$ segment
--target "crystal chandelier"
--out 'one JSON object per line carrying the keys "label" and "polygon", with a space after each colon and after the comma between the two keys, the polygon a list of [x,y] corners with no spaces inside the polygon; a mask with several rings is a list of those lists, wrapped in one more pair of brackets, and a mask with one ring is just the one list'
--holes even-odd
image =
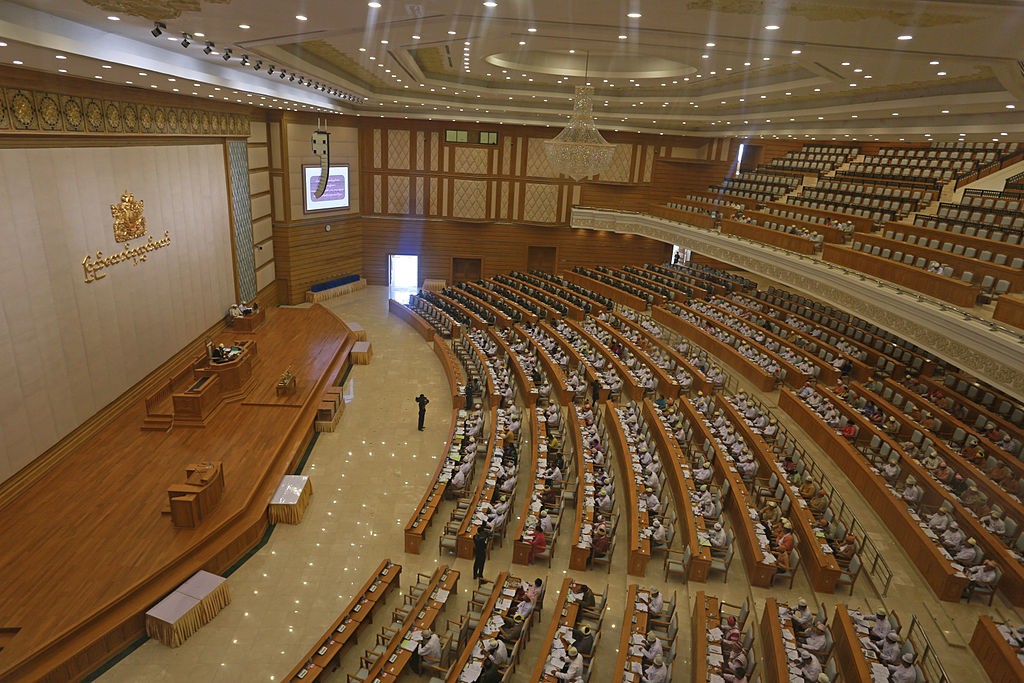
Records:
{"label": "crystal chandelier", "polygon": [[550,163],[557,171],[578,181],[586,177],[597,175],[610,164],[616,146],[605,141],[594,123],[592,107],[593,88],[589,86],[576,86],[574,106],[568,125],[558,136],[551,140],[545,141],[545,150]]}

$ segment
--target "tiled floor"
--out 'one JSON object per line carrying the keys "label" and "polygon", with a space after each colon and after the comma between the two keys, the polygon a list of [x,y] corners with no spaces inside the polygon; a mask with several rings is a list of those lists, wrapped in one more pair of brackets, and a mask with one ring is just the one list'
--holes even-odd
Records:
{"label": "tiled floor", "polygon": [[[303,473],[311,477],[315,493],[302,525],[278,525],[267,545],[229,577],[233,603],[181,647],[173,650],[151,639],[105,674],[101,681],[280,681],[343,609],[380,560],[386,556],[403,566],[403,587],[417,571],[430,572],[440,562],[436,547],[440,523],[429,530],[421,556],[404,554],[402,530],[436,466],[449,426],[448,384],[429,345],[401,321],[387,314],[387,289],[371,287],[326,304],[344,319],[364,326],[375,354],[371,365],[354,367],[344,388],[347,407],[336,432],[320,435]],[[890,533],[826,455],[816,457],[874,540],[896,575],[884,602],[898,611],[906,625],[914,614],[921,621],[953,682],[981,680],[977,662],[966,646],[978,615],[989,608],[942,603],[935,599]],[[837,601],[872,609],[883,602],[865,575],[858,581],[852,597],[813,594],[804,575],[799,575],[792,591],[750,588],[738,557],[725,583],[665,585],[660,560],[652,560],[643,584],[679,592],[679,654],[674,681],[689,680],[690,614],[693,595],[701,589],[735,604],[752,597],[758,619],[766,595],[793,602],[800,596],[826,605],[830,616]],[[596,659],[596,681],[612,680],[608,673],[615,661],[627,585],[637,580],[625,574],[625,552],[616,553],[609,575],[600,570],[573,574],[600,592],[607,582],[610,594],[604,631]],[[562,530],[551,569],[510,565],[512,542],[494,551],[485,571],[489,577],[504,569],[523,578],[546,577],[550,583],[549,606],[566,572],[570,531]],[[513,681],[527,681],[540,652],[539,642],[552,613],[547,609],[535,630]],[[442,616],[457,618],[472,591],[471,561],[444,558],[462,572],[461,593]],[[358,655],[373,644],[372,632],[367,632],[336,674],[323,680],[345,681],[345,671],[358,669]],[[414,398],[421,391],[431,398],[424,432],[417,432]],[[992,614],[1021,623],[1021,614],[997,599]],[[777,412],[781,421],[800,434],[783,413]],[[815,449],[808,438],[801,441],[813,455]],[[374,628],[388,622],[382,612]],[[774,407],[775,397],[767,394],[763,399]],[[391,599],[396,607],[402,602],[397,593]]]}

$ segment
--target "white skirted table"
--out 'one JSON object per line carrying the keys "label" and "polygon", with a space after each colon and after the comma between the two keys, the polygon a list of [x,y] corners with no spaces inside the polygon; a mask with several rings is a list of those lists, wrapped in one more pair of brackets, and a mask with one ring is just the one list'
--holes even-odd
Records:
{"label": "white skirted table", "polygon": [[201,570],[145,613],[146,632],[149,636],[173,648],[178,647],[200,628],[211,620],[226,606],[230,603],[230,595],[225,578]]}
{"label": "white skirted table", "polygon": [[285,475],[272,498],[268,507],[268,519],[271,524],[283,523],[294,524],[300,524],[312,494],[312,486],[308,476],[296,475]]}

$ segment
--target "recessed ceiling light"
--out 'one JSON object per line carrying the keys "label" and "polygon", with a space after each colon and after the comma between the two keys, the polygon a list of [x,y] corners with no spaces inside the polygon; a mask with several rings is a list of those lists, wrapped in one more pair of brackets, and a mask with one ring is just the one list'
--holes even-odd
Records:
{"label": "recessed ceiling light", "polygon": [[366,52],[366,48],[365,47],[361,47],[357,50],[361,52]]}
{"label": "recessed ceiling light", "polygon": [[59,60],[65,60],[68,58],[64,55],[63,55],[57,54],[59,55],[55,55],[55,58]]}
{"label": "recessed ceiling light", "polygon": [[527,28],[528,32],[534,33],[537,32],[538,29],[534,27]]}
{"label": "recessed ceiling light", "polygon": [[57,70],[59,71],[57,72],[62,73],[67,73],[68,70],[63,68]]}
{"label": "recessed ceiling light", "polygon": [[781,27],[778,25],[771,24],[764,26],[765,30],[769,30],[772,31],[777,30]]}
{"label": "recessed ceiling light", "polygon": [[947,72],[943,71],[940,71],[935,75],[939,76],[943,76],[947,75]]}
{"label": "recessed ceiling light", "polygon": [[933,60],[928,63],[931,65],[938,65],[940,64],[939,60]]}
{"label": "recessed ceiling light", "polygon": [[390,43],[389,42],[387,39],[383,39],[379,41],[382,45],[386,45]]}
{"label": "recessed ceiling light", "polygon": [[449,30],[447,33],[449,34],[447,35],[456,35],[457,32],[453,30]]}
{"label": "recessed ceiling light", "polygon": [[95,75],[94,78],[97,79],[102,79],[104,78],[100,75]]}
{"label": "recessed ceiling light", "polygon": [[[625,40],[629,37],[626,35],[620,35],[619,34],[618,39],[623,40]],[[519,43],[522,44],[524,43]]]}
{"label": "recessed ceiling light", "polygon": [[[413,36],[412,34],[412,39],[416,40],[420,40],[422,36],[414,34]],[[360,50],[365,51],[365,47]]]}
{"label": "recessed ceiling light", "polygon": [[863,69],[861,68],[856,68],[852,71],[854,71],[854,73],[859,73],[863,72]]}
{"label": "recessed ceiling light", "polygon": [[802,53],[802,51],[798,49],[796,49],[791,51],[791,54],[796,55],[798,55]]}
{"label": "recessed ceiling light", "polygon": [[24,63],[20,60],[14,60],[13,59],[12,64],[17,65],[21,65]]}
{"label": "recessed ceiling light", "polygon": [[368,2],[368,7],[373,8],[380,8],[382,3],[374,1],[370,1],[372,2]]}
{"label": "recessed ceiling light", "polygon": [[1015,109],[1015,105],[1013,104],[1009,104],[1004,108],[1011,109]]}
{"label": "recessed ceiling light", "polygon": [[295,19],[301,21],[307,21],[309,17],[302,15],[297,15],[296,14]]}
{"label": "recessed ceiling light", "polygon": [[517,43],[521,46],[527,45],[526,44],[526,42],[524,41],[520,41]]}
{"label": "recessed ceiling light", "polygon": [[706,45],[706,47],[715,47],[716,45],[716,43],[712,42],[707,42]]}
{"label": "recessed ceiling light", "polygon": [[120,21],[120,17],[111,15],[113,16],[108,16],[107,19],[111,21]]}
{"label": "recessed ceiling light", "polygon": [[489,8],[493,8],[497,6],[497,2],[496,2],[492,0],[486,0],[483,4],[484,6]]}
{"label": "recessed ceiling light", "polygon": [[914,39],[913,38],[913,36],[908,34],[904,34],[897,37],[897,40],[905,41]]}
{"label": "recessed ceiling light", "polygon": [[251,28],[251,26],[247,24],[240,24],[239,23],[238,28],[245,30],[247,30]]}
{"label": "recessed ceiling light", "polygon": [[637,19],[642,17],[642,14],[638,12],[631,12],[627,14],[627,17],[633,19]]}
{"label": "recessed ceiling light", "polygon": [[192,35],[195,37],[205,37],[205,33],[199,32],[197,32]]}
{"label": "recessed ceiling light", "polygon": [[841,62],[841,66],[850,66],[850,62],[844,61],[845,62]]}
{"label": "recessed ceiling light", "polygon": [[942,110],[941,111],[942,114],[946,114],[950,113],[950,110],[946,109]]}
{"label": "recessed ceiling light", "polygon": [[101,65],[102,68],[107,69],[112,69],[112,67],[113,66],[104,64],[105,65]]}

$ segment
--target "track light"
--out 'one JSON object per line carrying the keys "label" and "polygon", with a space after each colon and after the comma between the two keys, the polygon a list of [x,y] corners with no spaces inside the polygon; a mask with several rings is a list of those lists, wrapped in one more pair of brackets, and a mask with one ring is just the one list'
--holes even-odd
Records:
{"label": "track light", "polygon": [[257,60],[253,68],[257,71],[261,70],[262,66],[262,60]]}
{"label": "track light", "polygon": [[295,76],[296,75],[292,74],[289,79],[290,82],[294,82],[295,80]]}
{"label": "track light", "polygon": [[215,46],[213,42],[207,41],[203,50],[204,54],[209,55],[212,53]]}
{"label": "track light", "polygon": [[151,31],[151,33],[154,37],[158,37],[162,34],[163,30],[167,28],[165,24],[161,22],[154,22],[154,27]]}
{"label": "track light", "polygon": [[275,71],[276,67],[273,65],[271,65],[268,69],[268,75],[273,75]]}
{"label": "track light", "polygon": [[191,43],[192,37],[191,35],[187,33],[182,34],[183,37],[181,43],[182,47],[188,48]]}
{"label": "track light", "polygon": [[241,59],[241,65],[244,66],[248,66],[249,64],[249,59],[248,55],[243,55]]}
{"label": "track light", "polygon": [[230,60],[232,56],[231,51],[230,49],[225,49],[222,58],[225,62]]}
{"label": "track light", "polygon": [[282,70],[279,74],[279,78],[283,79],[286,77],[287,73],[285,70]]}
{"label": "track light", "polygon": [[304,84],[304,78],[300,76],[298,80],[298,85],[300,85],[300,86]]}

